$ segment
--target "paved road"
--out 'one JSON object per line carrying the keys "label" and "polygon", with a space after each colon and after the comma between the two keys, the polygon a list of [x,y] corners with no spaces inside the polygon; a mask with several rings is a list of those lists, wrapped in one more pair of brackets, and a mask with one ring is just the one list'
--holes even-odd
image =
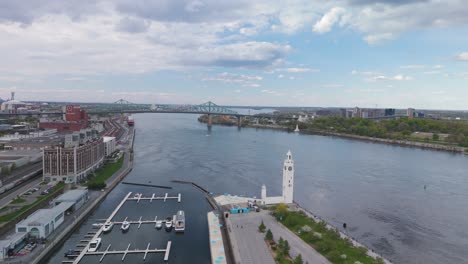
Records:
{"label": "paved road", "polygon": [[276,264],[264,240],[264,234],[258,232],[258,225],[260,224],[261,218],[259,214],[251,213],[250,214],[230,215],[227,219],[227,223],[232,246],[235,257],[238,263],[247,264],[255,264],[259,263],[264,264]]}
{"label": "paved road", "polygon": [[[276,219],[270,215],[268,211],[264,210],[258,213],[253,212],[248,214],[230,215],[228,219],[232,220],[233,232],[237,240],[240,251],[244,254],[244,251],[249,254],[259,254],[262,250],[259,245],[266,247],[265,243],[263,240],[263,234],[258,233],[258,227],[263,219],[265,226],[272,231],[274,238],[277,243],[280,237],[288,241],[290,248],[290,256],[294,258],[300,253],[304,262],[304,263],[315,264],[331,264],[328,260],[288,229],[276,221]],[[269,262],[261,262],[259,258],[252,262],[246,262],[242,261],[242,263],[271,263]],[[237,228],[236,225],[243,225],[242,229]]]}
{"label": "paved road", "polygon": [[28,182],[12,192],[8,194],[7,194],[0,199],[0,208],[4,207],[7,204],[13,199],[17,197],[19,195],[23,193],[37,185],[42,181],[42,177],[38,177],[38,178]]}

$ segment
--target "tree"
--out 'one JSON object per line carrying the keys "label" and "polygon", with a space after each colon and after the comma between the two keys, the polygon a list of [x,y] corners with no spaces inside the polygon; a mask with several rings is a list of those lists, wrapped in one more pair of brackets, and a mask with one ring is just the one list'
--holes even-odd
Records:
{"label": "tree", "polygon": [[433,133],[432,136],[432,140],[437,141],[438,141],[440,137],[439,138],[439,134],[435,133]]}
{"label": "tree", "polygon": [[259,232],[264,233],[266,228],[266,225],[265,227],[264,223],[262,219],[260,226],[259,224],[258,230]]}
{"label": "tree", "polygon": [[273,235],[270,229],[268,229],[266,233],[265,238],[267,241],[273,241]]}
{"label": "tree", "polygon": [[296,256],[293,262],[293,264],[303,264],[302,256],[300,254]]}
{"label": "tree", "polygon": [[285,255],[289,255],[289,252],[290,248],[289,244],[287,240],[284,240],[283,251]]}
{"label": "tree", "polygon": [[276,206],[275,214],[277,218],[282,217],[283,217],[283,220],[285,216],[286,216],[288,208],[284,203],[281,203]]}

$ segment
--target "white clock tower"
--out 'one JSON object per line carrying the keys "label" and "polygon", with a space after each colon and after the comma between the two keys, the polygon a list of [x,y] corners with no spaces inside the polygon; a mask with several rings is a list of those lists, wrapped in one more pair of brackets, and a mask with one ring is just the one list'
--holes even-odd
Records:
{"label": "white clock tower", "polygon": [[284,162],[283,171],[283,185],[282,196],[285,204],[293,203],[293,197],[294,175],[294,160],[293,162],[291,151],[288,151],[287,156]]}

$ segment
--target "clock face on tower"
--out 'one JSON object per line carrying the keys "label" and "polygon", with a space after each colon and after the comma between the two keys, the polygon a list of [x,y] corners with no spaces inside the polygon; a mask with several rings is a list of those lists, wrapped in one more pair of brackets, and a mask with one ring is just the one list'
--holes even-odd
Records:
{"label": "clock face on tower", "polygon": [[290,165],[288,168],[289,171],[292,171],[292,167]]}

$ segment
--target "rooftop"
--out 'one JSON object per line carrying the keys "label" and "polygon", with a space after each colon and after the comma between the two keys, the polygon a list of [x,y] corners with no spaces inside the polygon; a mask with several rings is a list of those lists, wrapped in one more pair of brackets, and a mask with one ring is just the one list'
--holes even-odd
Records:
{"label": "rooftop", "polygon": [[43,225],[48,223],[59,214],[64,212],[71,207],[75,203],[69,202],[64,202],[52,208],[46,209],[40,209],[38,210],[27,218],[18,223],[17,225],[25,226],[30,225]]}
{"label": "rooftop", "polygon": [[85,189],[77,189],[73,190],[70,190],[61,195],[55,199],[56,202],[65,201],[75,201],[87,193],[87,190]]}

